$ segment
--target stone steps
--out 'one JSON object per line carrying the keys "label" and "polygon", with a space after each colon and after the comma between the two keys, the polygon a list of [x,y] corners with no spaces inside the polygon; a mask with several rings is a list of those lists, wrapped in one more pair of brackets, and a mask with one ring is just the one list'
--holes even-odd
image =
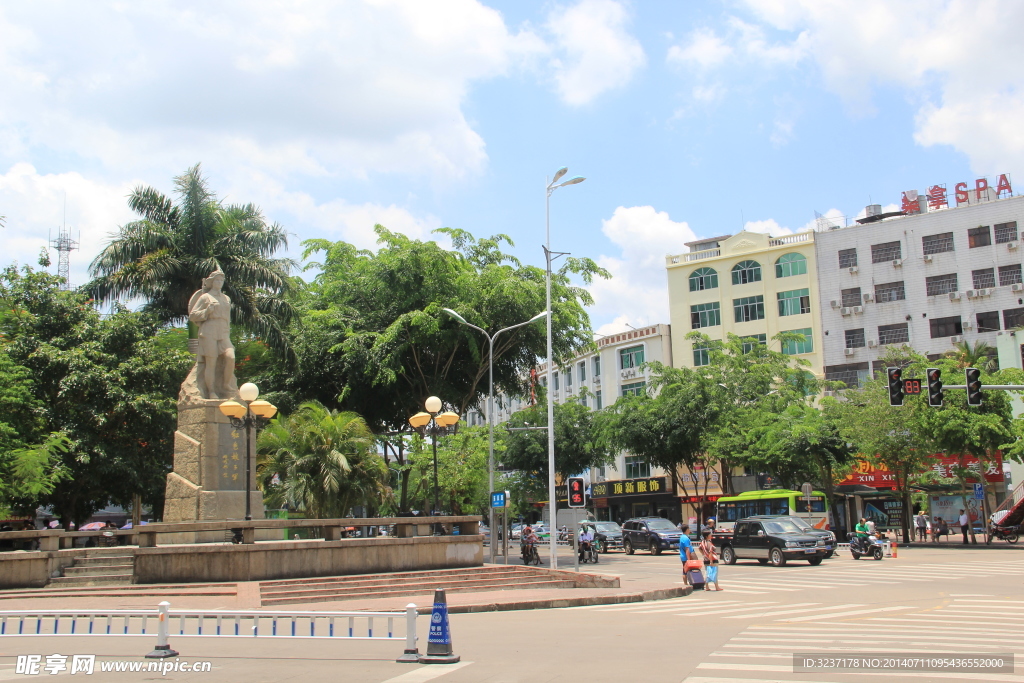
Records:
{"label": "stone steps", "polygon": [[131,585],[134,579],[134,554],[125,554],[122,549],[120,553],[100,552],[88,553],[84,556],[76,557],[73,564],[63,569],[62,576],[53,578],[49,581],[48,586],[61,587],[103,586],[110,585]]}
{"label": "stone steps", "polygon": [[56,577],[51,579],[48,585],[63,587],[70,586],[100,586],[109,585],[130,584],[133,579],[133,574],[128,573],[126,574],[95,574],[89,575]]}

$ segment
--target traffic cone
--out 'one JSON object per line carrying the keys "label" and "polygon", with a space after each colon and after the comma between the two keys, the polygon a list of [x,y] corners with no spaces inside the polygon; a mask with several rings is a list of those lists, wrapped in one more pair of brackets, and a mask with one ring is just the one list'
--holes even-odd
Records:
{"label": "traffic cone", "polygon": [[450,664],[459,662],[461,657],[453,654],[452,640],[449,626],[446,596],[444,589],[436,589],[430,623],[427,650],[426,654],[419,658],[419,662],[425,664],[435,663],[440,664]]}
{"label": "traffic cone", "polygon": [[895,539],[892,543],[891,548],[891,555],[893,559],[899,558],[898,557],[898,545]]}

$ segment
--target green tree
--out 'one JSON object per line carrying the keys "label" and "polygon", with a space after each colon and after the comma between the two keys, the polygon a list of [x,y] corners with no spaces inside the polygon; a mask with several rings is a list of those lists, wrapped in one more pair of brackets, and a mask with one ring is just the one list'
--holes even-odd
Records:
{"label": "green tree", "polygon": [[233,302],[232,320],[266,341],[280,352],[287,352],[287,341],[280,328],[292,318],[293,308],[285,298],[292,286],[288,274],[292,261],[273,256],[287,245],[287,235],[281,226],[268,223],[259,208],[252,204],[224,204],[210,189],[198,164],[174,180],[178,204],[152,187],[137,187],[129,197],[129,206],[141,219],[122,225],[90,267],[94,280],[85,287],[100,302],[140,298],[145,301],[144,310],[153,313],[163,322],[182,322],[187,320],[189,297],[202,286],[202,280],[219,267],[226,273],[224,289]]}
{"label": "green tree", "polygon": [[992,373],[998,370],[998,362],[996,354],[996,349],[983,340],[978,340],[972,345],[966,341],[956,343],[953,350],[946,353],[946,357],[954,361],[954,367],[961,370],[970,367],[976,367],[988,373]]}
{"label": "green tree", "polygon": [[268,507],[279,508],[286,504],[292,509],[302,509],[309,518],[340,518],[348,515],[355,505],[364,505],[375,511],[388,497],[388,471],[383,459],[375,452],[373,434],[362,418],[355,413],[332,411],[317,402],[303,403],[292,415],[275,418],[257,439],[257,479]]}
{"label": "green tree", "polygon": [[[486,428],[476,427],[463,427],[455,434],[439,437],[437,446],[438,464],[438,488],[441,508],[451,514],[482,514],[488,505],[489,495],[487,484],[488,437]],[[417,435],[411,439],[409,454],[410,483],[409,500],[413,509],[430,510],[433,506],[433,453],[430,437],[422,438]]]}
{"label": "green tree", "polygon": [[137,493],[159,512],[162,504],[165,477],[171,466],[176,409],[174,396],[193,359],[185,350],[162,350],[155,340],[160,323],[151,316],[122,310],[101,318],[83,292],[61,291],[59,278],[26,267],[20,271],[12,266],[0,273],[0,332],[3,349],[13,362],[28,370],[42,438],[34,443],[46,445],[49,434],[63,435],[68,441],[58,464],[67,475],[37,501],[52,506],[63,521],[79,523],[110,502],[127,505]]}

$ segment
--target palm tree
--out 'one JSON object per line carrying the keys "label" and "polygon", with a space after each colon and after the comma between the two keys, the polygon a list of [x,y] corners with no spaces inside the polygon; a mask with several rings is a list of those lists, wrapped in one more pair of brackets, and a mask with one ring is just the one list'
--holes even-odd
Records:
{"label": "palm tree", "polygon": [[211,192],[198,164],[174,180],[178,204],[154,188],[139,186],[129,196],[129,206],[141,219],[122,225],[89,267],[94,280],[85,287],[95,299],[105,303],[118,299],[142,298],[145,302],[144,308],[168,323],[187,321],[189,299],[202,285],[202,280],[220,266],[226,276],[224,289],[233,302],[232,320],[280,351],[288,353],[288,346],[280,328],[293,316],[293,307],[283,298],[292,288],[288,270],[294,265],[293,260],[273,257],[277,251],[288,246],[286,233],[279,224],[268,224],[259,208],[252,204],[225,205]]}
{"label": "palm tree", "polygon": [[352,412],[331,411],[317,401],[302,404],[292,416],[276,418],[257,439],[257,478],[268,506],[279,509],[286,503],[293,509],[303,509],[309,518],[337,518],[347,515],[353,506],[362,504],[372,508],[379,506],[389,495],[387,465],[375,451],[373,435],[363,418]]}
{"label": "palm tree", "polygon": [[954,359],[959,367],[964,368],[974,367],[980,369],[984,372],[991,373],[998,370],[998,361],[996,355],[996,349],[984,341],[978,340],[972,347],[969,342],[963,341],[955,344],[955,349],[946,353],[947,357]]}

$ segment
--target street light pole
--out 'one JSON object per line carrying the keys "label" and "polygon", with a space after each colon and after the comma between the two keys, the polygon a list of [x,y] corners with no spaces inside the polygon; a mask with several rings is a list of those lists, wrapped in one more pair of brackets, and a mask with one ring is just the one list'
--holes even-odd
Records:
{"label": "street light pole", "polygon": [[259,388],[254,383],[245,383],[239,389],[239,396],[245,405],[232,400],[226,401],[219,406],[220,411],[227,417],[235,428],[244,428],[246,432],[245,495],[245,520],[249,522],[252,518],[251,509],[251,465],[252,455],[251,438],[253,427],[258,431],[277,413],[277,408],[268,402],[256,400],[259,395]]}
{"label": "street light pole", "polygon": [[459,416],[453,412],[441,413],[442,400],[435,396],[431,396],[426,399],[424,406],[427,412],[420,412],[409,419],[409,423],[424,436],[429,432],[432,437],[433,459],[433,477],[434,481],[433,510],[431,516],[437,515],[439,511],[439,491],[438,478],[437,445],[436,440],[439,433],[447,433],[449,428],[457,424],[459,420]]}
{"label": "street light pole", "polygon": [[[494,490],[494,423],[493,414],[494,394],[493,375],[494,341],[500,334],[529,324],[547,315],[546,311],[539,314],[527,321],[498,330],[494,335],[490,335],[483,329],[470,323],[452,309],[446,308],[442,309],[461,323],[480,332],[487,338],[489,346],[488,360],[489,364],[489,385],[487,415],[489,434],[489,450],[488,465],[489,499]],[[495,520],[494,507],[489,507],[490,549],[490,562],[494,564],[496,555],[495,548],[496,533],[494,524]]]}
{"label": "street light pole", "polygon": [[547,399],[548,442],[548,486],[550,517],[549,541],[550,559],[550,568],[557,569],[557,502],[555,490],[555,451],[553,381],[552,322],[551,282],[553,254],[551,250],[550,227],[550,198],[555,189],[585,181],[584,177],[577,176],[555,185],[568,171],[567,167],[561,167],[546,187],[545,217],[546,221],[546,241],[544,249],[546,258],[546,311]]}

